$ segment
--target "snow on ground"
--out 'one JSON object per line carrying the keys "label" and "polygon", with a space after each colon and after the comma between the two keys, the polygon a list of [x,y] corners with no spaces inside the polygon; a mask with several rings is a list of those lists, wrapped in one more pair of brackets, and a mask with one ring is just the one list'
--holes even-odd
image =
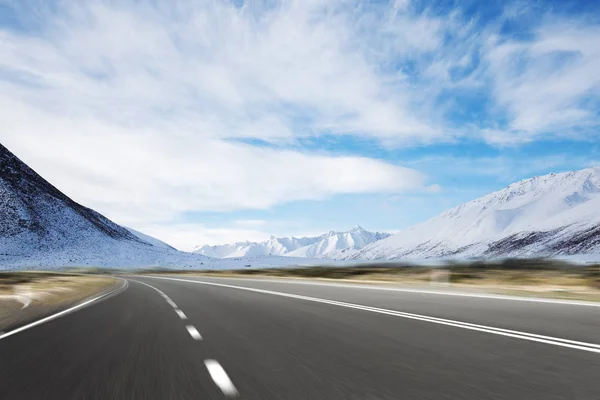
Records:
{"label": "snow on ground", "polygon": [[104,244],[95,248],[88,248],[81,250],[74,248],[59,251],[42,253],[28,257],[19,257],[15,259],[0,255],[0,270],[27,269],[49,269],[65,267],[78,267],[129,268],[133,269],[142,268],[202,269],[233,269],[256,268],[269,268],[326,265],[347,265],[356,264],[353,260],[343,261],[277,256],[252,256],[222,259],[217,259],[195,254],[149,246],[133,248],[130,244],[116,243],[108,246]]}
{"label": "snow on ground", "polygon": [[414,226],[388,238],[369,245],[358,252],[354,252],[343,258],[372,259],[467,257],[552,256],[587,253],[600,253],[600,168],[589,168],[583,170],[537,177],[512,184],[506,188],[449,210],[430,220]]}
{"label": "snow on ground", "polygon": [[354,229],[344,232],[337,232],[333,231],[316,237],[305,237],[301,238],[289,237],[278,238],[274,237],[262,242],[241,242],[229,244],[212,246],[208,245],[198,246],[193,252],[216,258],[231,258],[264,255],[317,258],[336,258],[340,254],[360,249],[369,244],[390,236],[391,234],[367,231],[357,225]]}
{"label": "snow on ground", "polygon": [[125,227],[126,229],[140,239],[154,246],[162,248],[175,250],[175,248],[164,242],[160,240],[149,235],[143,233],[131,228]]}

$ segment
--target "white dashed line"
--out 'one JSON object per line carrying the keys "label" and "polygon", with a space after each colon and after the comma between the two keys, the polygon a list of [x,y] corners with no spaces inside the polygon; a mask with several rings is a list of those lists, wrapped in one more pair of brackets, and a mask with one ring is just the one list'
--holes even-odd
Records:
{"label": "white dashed line", "polygon": [[173,301],[170,297],[163,292],[157,288],[153,286],[143,282],[137,280],[131,279],[134,282],[142,284],[153,289],[161,295],[169,305],[171,305],[173,308],[178,309],[177,305]]}
{"label": "white dashed line", "polygon": [[170,299],[166,299],[166,302],[171,306],[176,309],[178,308],[176,304],[177,303],[175,303]]}
{"label": "white dashed line", "polygon": [[232,382],[223,368],[218,361],[214,360],[205,360],[205,364],[211,377],[215,383],[222,391],[226,396],[233,397],[237,396],[238,392]]}
{"label": "white dashed line", "polygon": [[202,338],[200,334],[196,328],[192,325],[187,325],[186,328],[193,339],[198,340],[202,340]]}
{"label": "white dashed line", "polygon": [[179,309],[177,309],[175,310],[178,315],[181,319],[186,320],[187,318],[187,317],[184,312]]}
{"label": "white dashed line", "polygon": [[[184,312],[180,309],[178,307],[166,294],[157,288],[153,286],[143,282],[131,279],[133,281],[142,284],[151,288],[158,292],[165,300],[168,304],[172,306],[179,317],[183,320],[187,320],[187,317]],[[202,340],[202,337],[196,328],[192,325],[187,325],[186,327],[191,337],[195,340]]]}

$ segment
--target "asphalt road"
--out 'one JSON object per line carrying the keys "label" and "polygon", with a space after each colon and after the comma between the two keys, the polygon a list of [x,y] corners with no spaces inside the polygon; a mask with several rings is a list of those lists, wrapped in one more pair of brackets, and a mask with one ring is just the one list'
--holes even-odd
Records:
{"label": "asphalt road", "polygon": [[45,323],[0,339],[0,399],[224,399],[233,397],[247,399],[600,399],[600,307],[370,288],[330,284],[187,277],[128,277],[129,287],[122,292]]}

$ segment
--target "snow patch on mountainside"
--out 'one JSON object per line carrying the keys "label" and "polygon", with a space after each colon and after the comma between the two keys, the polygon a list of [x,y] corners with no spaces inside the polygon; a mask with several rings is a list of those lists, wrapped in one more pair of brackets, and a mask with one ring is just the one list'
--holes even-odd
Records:
{"label": "snow patch on mountainside", "polygon": [[132,233],[137,237],[145,242],[146,242],[156,247],[167,249],[176,250],[175,248],[164,242],[158,239],[151,236],[138,231],[132,228],[126,227],[126,229]]}
{"label": "snow patch on mountainside", "polygon": [[367,245],[390,236],[388,233],[370,232],[365,230],[359,226],[347,232],[334,232],[332,231],[325,235],[321,236],[317,242],[297,249],[286,254],[288,256],[297,257],[335,258],[341,253],[360,249]]}
{"label": "snow patch on mountainside", "polygon": [[325,258],[336,258],[339,254],[360,249],[366,245],[390,236],[388,233],[369,232],[357,226],[348,232],[330,232],[321,236],[300,238],[288,237],[277,238],[272,236],[269,240],[261,242],[241,242],[230,244],[212,246],[206,245],[197,247],[193,252],[211,257],[222,258],[229,258],[268,255],[274,255],[292,257]]}
{"label": "snow patch on mountainside", "polygon": [[595,167],[582,170],[536,177],[511,184],[507,188],[453,208],[430,220],[407,229],[386,239],[376,242],[343,257],[357,259],[401,259],[491,257],[536,256],[557,256],[575,254],[591,254],[600,252],[600,168]]}

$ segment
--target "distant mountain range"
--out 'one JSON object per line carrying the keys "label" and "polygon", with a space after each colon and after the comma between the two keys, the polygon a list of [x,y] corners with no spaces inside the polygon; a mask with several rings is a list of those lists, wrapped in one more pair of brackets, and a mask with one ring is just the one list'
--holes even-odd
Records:
{"label": "distant mountain range", "polygon": [[182,252],[155,238],[117,224],[93,210],[76,203],[45,180],[0,144],[0,269],[67,266],[145,267],[155,266],[185,268],[241,268],[251,266],[278,266],[321,263],[330,264],[335,261],[317,261],[320,259],[367,260],[466,258],[547,257],[578,255],[600,255],[600,167],[537,177],[514,183],[503,189],[449,210],[436,217],[393,235],[367,231],[358,226],[346,232],[331,232],[315,237],[273,237],[263,242],[242,242],[224,245],[198,247],[191,253]]}
{"label": "distant mountain range", "polygon": [[470,258],[496,258],[546,256],[551,257],[581,254],[600,254],[600,168],[596,167],[570,172],[540,176],[514,183],[501,190],[453,208],[432,219],[414,226],[383,240],[370,244],[359,250],[345,254],[342,258],[362,260],[389,259]]}
{"label": "distant mountain range", "polygon": [[326,258],[337,258],[342,256],[347,252],[358,250],[369,244],[391,236],[387,233],[369,232],[358,226],[354,228],[345,232],[337,232],[331,231],[320,236],[299,238],[291,237],[272,237],[268,240],[261,242],[241,242],[213,246],[205,245],[196,247],[193,252],[214,258],[231,258],[252,256],[273,255],[293,257]]}
{"label": "distant mountain range", "polygon": [[32,267],[79,266],[103,266],[136,267],[156,266],[201,267],[209,259],[201,255],[181,252],[174,249],[165,243],[139,232],[122,227],[95,211],[75,202],[45,180],[8,150],[0,144],[0,269]]}

